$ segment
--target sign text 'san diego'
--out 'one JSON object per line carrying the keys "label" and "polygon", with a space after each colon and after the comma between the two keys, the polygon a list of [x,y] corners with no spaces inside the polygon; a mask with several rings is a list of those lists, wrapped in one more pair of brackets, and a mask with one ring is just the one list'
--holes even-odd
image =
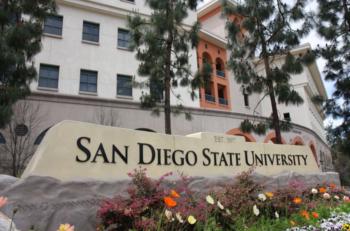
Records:
{"label": "sign text 'san diego'", "polygon": [[265,175],[277,174],[283,171],[292,171],[300,173],[317,173],[319,170],[310,149],[306,146],[280,145],[244,142],[241,137],[227,136],[218,134],[202,133],[185,136],[173,136],[97,125],[71,121],[65,121],[50,129],[25,171],[23,177],[31,175],[49,176],[63,180],[80,179],[84,178],[100,180],[122,180],[127,178],[127,173],[140,166],[148,168],[148,174],[153,177],[158,177],[170,171],[179,171],[192,176],[203,176],[207,177],[230,176],[247,170],[251,167],[256,167],[256,172]]}

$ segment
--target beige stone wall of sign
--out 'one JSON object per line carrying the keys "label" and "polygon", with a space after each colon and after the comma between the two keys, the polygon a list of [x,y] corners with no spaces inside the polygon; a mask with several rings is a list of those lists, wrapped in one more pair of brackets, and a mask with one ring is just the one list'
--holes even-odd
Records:
{"label": "beige stone wall of sign", "polygon": [[315,160],[312,155],[311,151],[307,146],[281,145],[245,142],[239,137],[217,134],[206,133],[183,136],[166,135],[105,126],[73,121],[63,121],[49,130],[26,169],[22,177],[27,177],[31,175],[48,176],[63,180],[89,179],[110,181],[128,179],[127,173],[141,166],[147,168],[150,176],[156,178],[170,172],[181,172],[191,176],[217,177],[224,176],[232,176],[255,166],[258,173],[265,175],[274,175],[286,171],[292,171],[303,174],[320,172]]}

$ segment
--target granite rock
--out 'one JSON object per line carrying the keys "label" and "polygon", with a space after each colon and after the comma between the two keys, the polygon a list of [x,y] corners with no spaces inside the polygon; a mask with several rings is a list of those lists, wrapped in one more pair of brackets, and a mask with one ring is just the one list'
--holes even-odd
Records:
{"label": "granite rock", "polygon": [[[19,209],[14,218],[17,227],[21,230],[28,230],[33,224],[37,230],[44,231],[55,231],[60,223],[69,223],[75,226],[76,230],[95,231],[97,222],[96,213],[101,202],[104,198],[110,198],[116,195],[126,196],[126,190],[130,181],[107,182],[99,181],[81,181],[64,182],[48,177],[31,176],[27,178],[19,180],[0,191],[0,195],[9,197],[8,205],[1,209],[7,216],[11,216],[14,208]],[[285,172],[276,176],[268,177],[257,174],[253,174],[254,180],[264,185],[266,191],[288,186],[293,181],[297,181],[304,182],[305,186],[313,187],[319,184],[328,183],[333,183],[340,185],[339,177],[337,173],[322,173],[306,175],[302,175],[291,172]],[[191,179],[190,185],[191,189],[204,194],[210,190],[220,190],[224,185],[234,182],[233,178],[224,177],[218,178],[210,178],[196,177]]]}

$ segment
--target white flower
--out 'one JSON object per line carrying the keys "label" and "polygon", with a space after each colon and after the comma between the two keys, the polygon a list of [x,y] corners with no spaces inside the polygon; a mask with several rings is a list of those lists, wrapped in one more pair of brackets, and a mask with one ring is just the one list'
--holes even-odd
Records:
{"label": "white flower", "polygon": [[256,205],[253,206],[253,211],[254,215],[259,216],[260,212],[260,211]]}
{"label": "white flower", "polygon": [[219,200],[217,203],[217,205],[222,211],[224,208],[224,207],[220,202]]}
{"label": "white flower", "polygon": [[171,220],[172,216],[172,212],[168,210],[165,210],[165,215],[168,220]]}
{"label": "white flower", "polygon": [[326,193],[324,193],[323,196],[324,199],[330,199],[331,198],[330,194]]}
{"label": "white flower", "polygon": [[334,199],[339,200],[340,198],[340,197],[336,195],[335,194]]}
{"label": "white flower", "polygon": [[279,218],[279,214],[276,210],[275,212],[275,216],[278,220]]}
{"label": "white flower", "polygon": [[231,213],[229,209],[226,209],[226,213],[229,215],[231,215]]}
{"label": "white flower", "polygon": [[312,188],[311,193],[313,194],[317,194],[318,192],[318,190],[314,188]]}
{"label": "white flower", "polygon": [[215,203],[213,198],[212,198],[209,194],[206,198],[207,203],[213,205],[215,204],[213,203]]}
{"label": "white flower", "polygon": [[175,215],[177,219],[180,223],[184,223],[183,219],[182,218],[180,213],[179,212],[175,214],[177,215]]}
{"label": "white flower", "polygon": [[259,194],[258,196],[259,200],[264,201],[267,199],[265,195],[266,194]]}

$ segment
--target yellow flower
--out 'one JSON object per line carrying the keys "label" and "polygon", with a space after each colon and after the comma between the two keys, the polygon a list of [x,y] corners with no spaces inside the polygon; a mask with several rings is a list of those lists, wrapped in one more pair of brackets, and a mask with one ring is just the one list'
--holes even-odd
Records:
{"label": "yellow flower", "polygon": [[345,231],[350,231],[350,224],[349,223],[347,224],[343,224],[342,229],[340,230]]}
{"label": "yellow flower", "polygon": [[213,205],[214,204],[214,200],[209,194],[206,198],[207,203]]}
{"label": "yellow flower", "polygon": [[297,225],[296,224],[296,222],[292,220],[291,219],[290,224],[293,226]]}
{"label": "yellow flower", "polygon": [[275,195],[271,192],[266,192],[265,195],[269,198],[271,198]]}
{"label": "yellow flower", "polygon": [[190,215],[187,220],[189,224],[193,225],[194,224],[197,222],[196,218],[194,216]]}
{"label": "yellow flower", "polygon": [[62,224],[58,227],[60,228],[56,231],[74,231],[74,226],[73,226],[69,224]]}

